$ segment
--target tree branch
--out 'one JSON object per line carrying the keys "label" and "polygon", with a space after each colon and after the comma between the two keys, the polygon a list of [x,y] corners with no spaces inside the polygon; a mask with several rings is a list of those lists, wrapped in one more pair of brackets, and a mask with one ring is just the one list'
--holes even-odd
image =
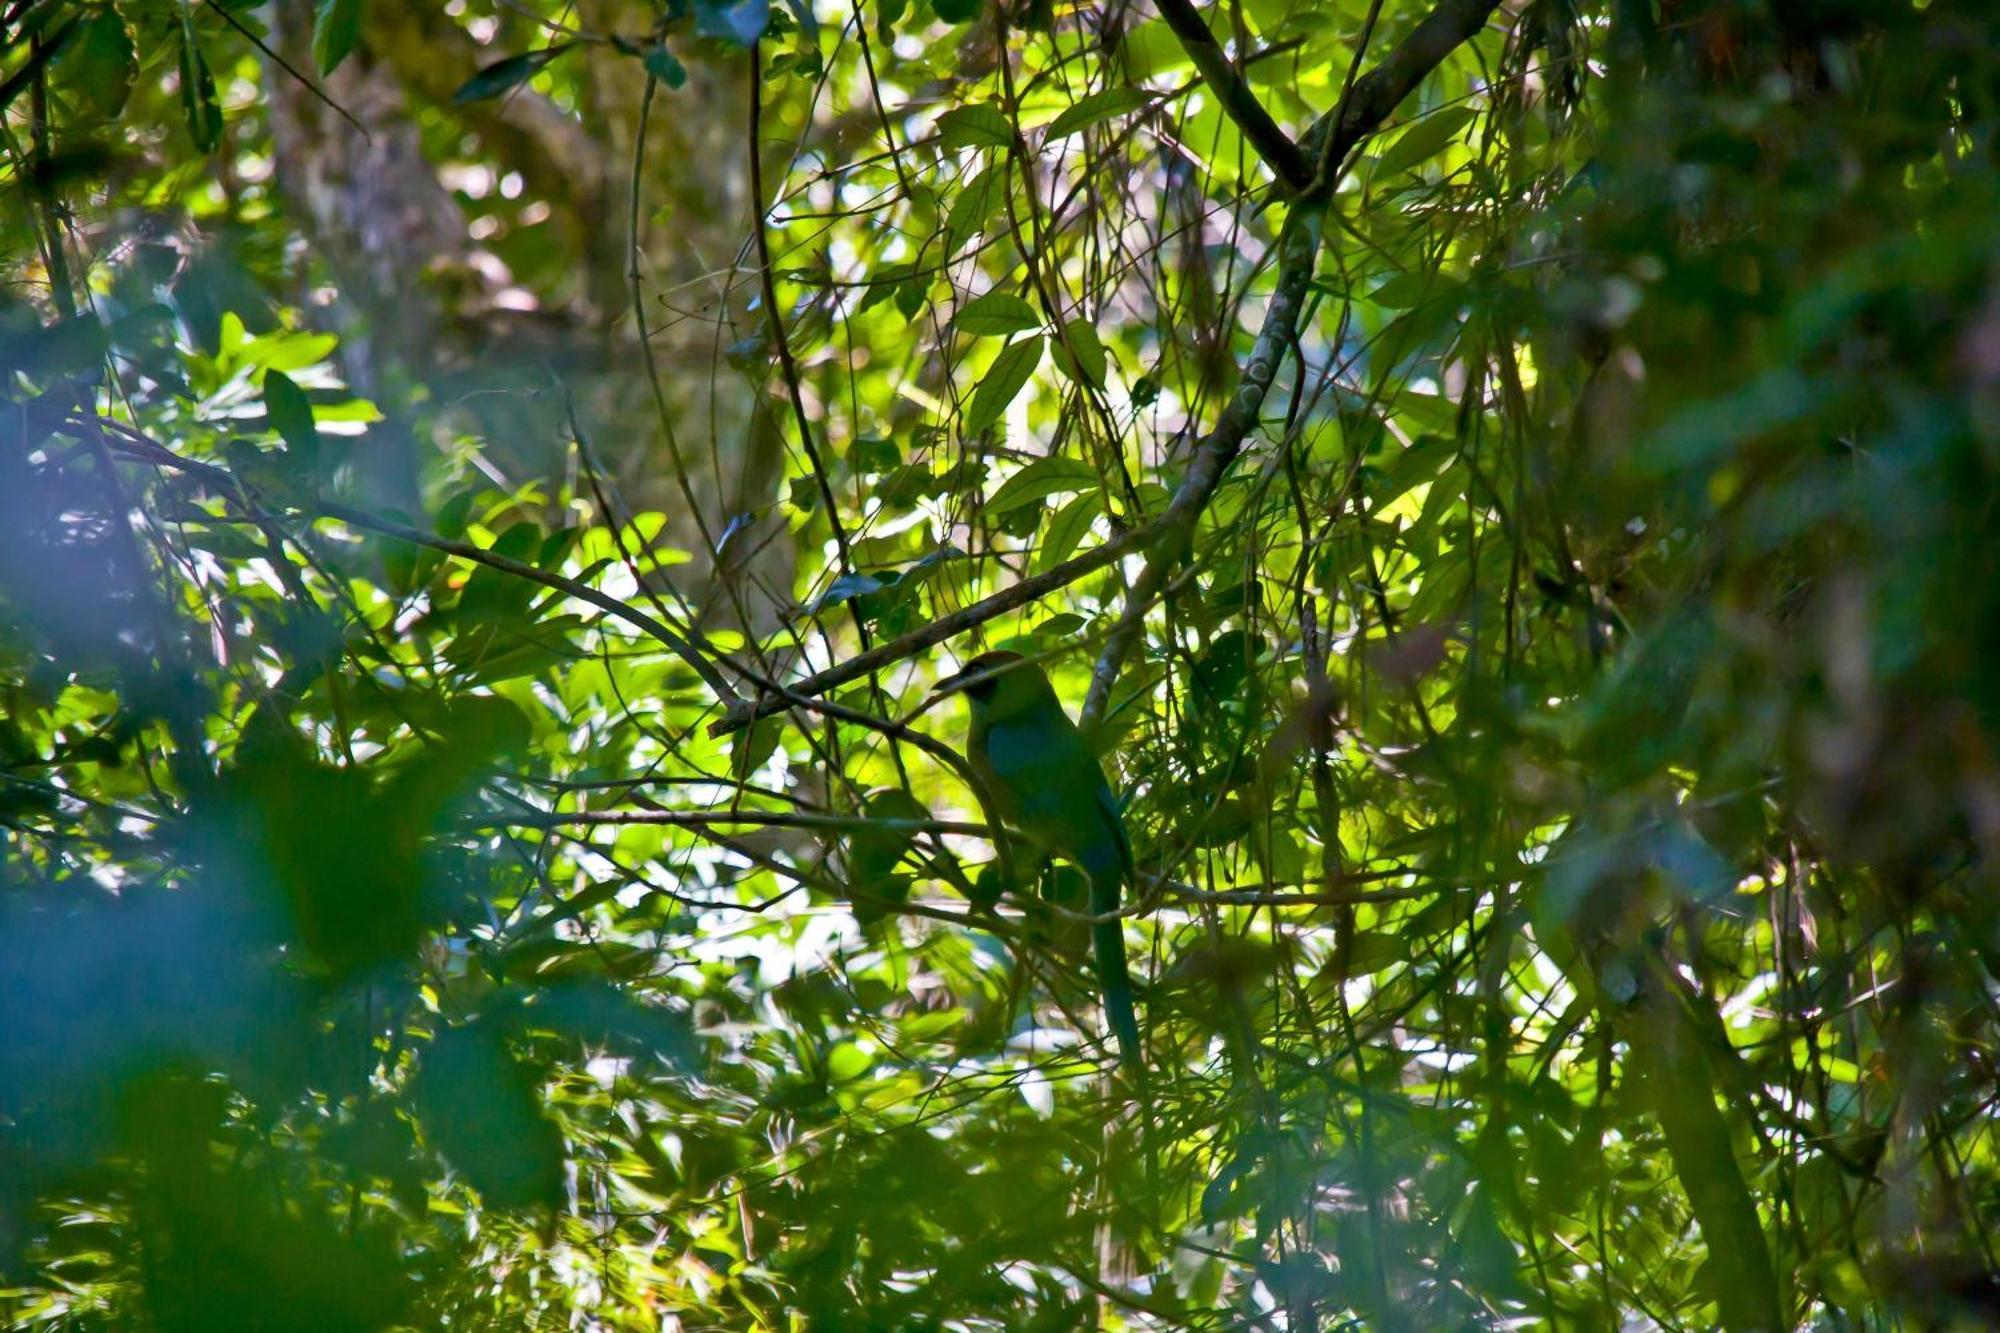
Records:
{"label": "tree branch", "polygon": [[1256,339],[1239,388],[1221,414],[1215,427],[1198,443],[1184,475],[1160,521],[1160,531],[1141,573],[1128,592],[1125,610],[1100,653],[1083,710],[1083,724],[1089,728],[1102,719],[1114,681],[1150,607],[1183,557],[1198,519],[1255,425],[1280,361],[1296,337],[1298,321],[1321,240],[1325,211],[1323,203],[1300,203],[1289,213],[1279,240],[1278,279],[1263,326]]}
{"label": "tree branch", "polygon": [[1125,611],[1100,652],[1082,714],[1086,728],[1101,720],[1120,668],[1143,626],[1144,617],[1184,555],[1201,514],[1255,425],[1278,365],[1297,337],[1297,325],[1322,235],[1325,208],[1337,184],[1339,168],[1353,146],[1378,129],[1404,99],[1452,50],[1479,31],[1500,0],[1444,0],[1374,69],[1351,86],[1341,105],[1317,122],[1306,138],[1305,153],[1320,165],[1289,215],[1280,237],[1277,286],[1243,374],[1242,383],[1208,435],[1201,440],[1161,523],[1162,529],[1140,575],[1128,593]]}
{"label": "tree branch", "polygon": [[1189,0],[1156,0],[1156,7],[1218,99],[1225,112],[1288,189],[1299,193],[1309,188],[1314,180],[1314,162],[1270,116]]}
{"label": "tree branch", "polygon": [[923,627],[791,684],[784,696],[768,695],[734,704],[708,728],[711,735],[720,736],[735,732],[759,719],[792,708],[797,697],[815,697],[906,658],[1081,579],[1142,546],[1160,531],[1161,519],[1118,535],[1097,547],[1030,578],[1024,579]]}
{"label": "tree branch", "polygon": [[1501,0],[1443,0],[1382,62],[1355,83],[1341,105],[1318,119],[1303,138],[1302,152],[1317,165],[1308,194],[1315,198],[1329,198],[1338,182],[1338,168],[1352,148],[1380,128],[1396,108],[1452,51],[1478,33]]}
{"label": "tree branch", "polygon": [[[1290,145],[1308,161],[1331,161],[1289,216],[1280,243],[1278,290],[1245,370],[1243,384],[1197,451],[1165,514],[1073,559],[787,687],[791,696],[815,697],[924,650],[1081,579],[1133,551],[1151,546],[1153,553],[1127,600],[1127,612],[1098,660],[1085,719],[1098,719],[1144,612],[1164,586],[1199,517],[1256,422],[1279,361],[1296,337],[1297,323],[1322,234],[1325,201],[1338,178],[1334,173],[1349,148],[1380,126],[1409,92],[1456,46],[1478,31],[1500,0],[1445,0],[1378,67],[1351,86],[1345,107],[1317,121],[1304,146]],[[791,706],[787,699],[768,695],[734,704],[708,730],[723,736]],[[1242,83],[1225,59],[1227,72],[1215,86],[1227,105],[1226,82]],[[1187,9],[1217,57],[1222,54],[1198,16]],[[1201,68],[1198,43],[1188,49]],[[1237,121],[1254,143],[1257,134]]]}
{"label": "tree branch", "polygon": [[[432,549],[527,580],[591,604],[651,635],[687,664],[725,705],[734,702],[738,696],[718,667],[686,635],[640,609],[585,584],[467,543],[443,538],[344,505],[320,501],[310,512],[368,531]],[[182,456],[123,423],[110,418],[83,417],[84,424],[97,423],[117,433],[108,443],[119,452],[202,478],[256,517],[265,514],[247,489],[227,469]]]}

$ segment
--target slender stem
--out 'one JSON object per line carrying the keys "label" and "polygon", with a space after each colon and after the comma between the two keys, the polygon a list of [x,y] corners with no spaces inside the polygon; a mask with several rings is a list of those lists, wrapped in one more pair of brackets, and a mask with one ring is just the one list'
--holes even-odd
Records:
{"label": "slender stem", "polygon": [[754,230],[763,302],[802,443],[830,524],[843,572],[853,569],[849,544],[827,470],[814,438],[783,318],[777,304],[773,269],[766,232],[767,214],[761,163],[761,43],[752,43],[750,60],[749,167],[754,210]]}

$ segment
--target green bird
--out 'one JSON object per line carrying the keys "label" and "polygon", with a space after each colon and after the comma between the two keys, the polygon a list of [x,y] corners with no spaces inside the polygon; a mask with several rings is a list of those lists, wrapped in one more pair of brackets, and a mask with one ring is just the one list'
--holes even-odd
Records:
{"label": "green bird", "polygon": [[[1037,846],[1067,858],[1088,876],[1092,915],[1108,915],[1119,907],[1122,885],[1133,879],[1133,854],[1118,806],[1095,753],[1064,709],[1045,674],[1016,653],[996,650],[976,656],[957,674],[938,683],[934,694],[963,693],[971,709],[967,760],[986,786],[1000,816]],[[1144,1064],[1120,920],[1105,920],[1091,925],[1095,966],[1123,1067],[1136,1079],[1144,1080]]]}

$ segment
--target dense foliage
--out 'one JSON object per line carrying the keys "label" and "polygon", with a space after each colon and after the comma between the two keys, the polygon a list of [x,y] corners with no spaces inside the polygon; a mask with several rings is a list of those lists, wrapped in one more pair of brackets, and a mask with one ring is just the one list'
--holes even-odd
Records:
{"label": "dense foliage", "polygon": [[[823,1],[13,0],[0,19],[0,1309],[21,1328],[1976,1328],[2000,1322],[2000,904],[2000,12],[1986,0],[1639,0]],[[928,688],[984,648],[1031,654],[1099,741],[1138,856],[1123,914],[1150,1074],[1120,1075],[1097,1007],[1081,878],[994,831],[959,762],[964,712]]]}

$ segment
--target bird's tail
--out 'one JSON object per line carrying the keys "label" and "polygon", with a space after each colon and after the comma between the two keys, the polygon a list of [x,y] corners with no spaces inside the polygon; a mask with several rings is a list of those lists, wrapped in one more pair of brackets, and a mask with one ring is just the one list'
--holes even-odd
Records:
{"label": "bird's tail", "polygon": [[[1094,922],[1091,927],[1094,958],[1106,1013],[1115,1037],[1121,1064],[1132,1078],[1144,1079],[1145,1064],[1127,963],[1122,921],[1114,919]],[[1101,873],[1091,876],[1091,909],[1094,916],[1115,912],[1119,905],[1120,875]]]}

